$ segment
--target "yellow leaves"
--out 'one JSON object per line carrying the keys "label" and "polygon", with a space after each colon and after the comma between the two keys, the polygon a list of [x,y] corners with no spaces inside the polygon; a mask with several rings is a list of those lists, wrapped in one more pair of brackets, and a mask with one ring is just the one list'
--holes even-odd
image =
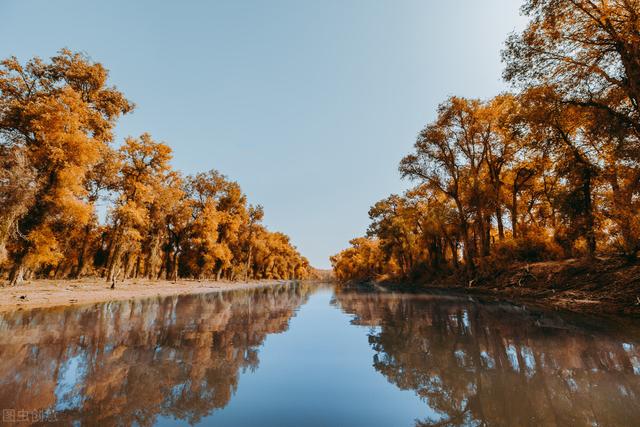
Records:
{"label": "yellow leaves", "polygon": [[144,236],[140,230],[135,228],[126,228],[123,233],[123,240],[125,246],[129,246],[137,244],[143,240]]}
{"label": "yellow leaves", "polygon": [[217,210],[215,204],[211,201],[207,201],[202,210],[195,221],[193,227],[194,241],[211,249],[215,245],[219,238],[219,234],[218,230],[220,225],[221,213]]}
{"label": "yellow leaves", "polygon": [[148,213],[145,207],[132,201],[126,201],[115,210],[114,214],[117,219],[121,223],[123,227],[129,228],[140,227],[144,227],[147,223],[148,217]]}
{"label": "yellow leaves", "polygon": [[56,93],[42,98],[27,105],[23,112],[29,119],[29,126],[39,142],[30,145],[32,156],[32,162],[40,169],[55,167],[64,167],[65,163],[84,166],[86,168],[98,161],[97,143],[87,131],[87,107],[81,99],[80,95],[67,88]]}
{"label": "yellow leaves", "polygon": [[207,254],[211,259],[214,263],[220,261],[222,268],[227,268],[231,266],[231,262],[233,258],[233,255],[229,247],[225,244],[215,244]]}
{"label": "yellow leaves", "polygon": [[29,233],[27,239],[33,249],[26,257],[25,262],[28,267],[32,267],[44,264],[52,264],[62,259],[63,255],[60,251],[60,246],[55,234],[47,225],[36,229]]}

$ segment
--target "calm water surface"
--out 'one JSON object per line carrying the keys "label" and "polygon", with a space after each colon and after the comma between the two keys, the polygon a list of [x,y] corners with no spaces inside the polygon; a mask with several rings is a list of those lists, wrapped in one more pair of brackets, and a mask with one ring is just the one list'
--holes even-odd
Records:
{"label": "calm water surface", "polygon": [[461,297],[337,291],[328,286],[301,284],[255,290],[110,303],[72,308],[37,310],[0,315],[0,406],[4,416],[20,417],[28,425],[35,413],[46,414],[48,424],[116,425],[313,426],[565,425],[640,426],[640,335],[635,327],[615,322],[541,311],[506,304],[484,303]]}

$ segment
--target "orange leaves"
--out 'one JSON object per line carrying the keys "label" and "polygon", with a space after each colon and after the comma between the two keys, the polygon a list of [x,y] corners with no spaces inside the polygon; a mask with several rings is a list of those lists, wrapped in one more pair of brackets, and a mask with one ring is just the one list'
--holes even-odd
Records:
{"label": "orange leaves", "polygon": [[60,246],[56,235],[50,227],[46,226],[43,226],[31,231],[27,237],[33,248],[28,254],[24,261],[27,267],[33,267],[44,264],[52,264],[60,260],[63,256],[60,250]]}

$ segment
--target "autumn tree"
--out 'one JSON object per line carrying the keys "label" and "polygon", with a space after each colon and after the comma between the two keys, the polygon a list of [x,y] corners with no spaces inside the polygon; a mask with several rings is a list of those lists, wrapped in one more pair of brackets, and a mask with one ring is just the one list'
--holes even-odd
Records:
{"label": "autumn tree", "polygon": [[574,242],[579,235],[586,240],[588,254],[593,255],[596,249],[596,230],[593,193],[600,167],[599,153],[601,149],[599,140],[592,138],[589,131],[592,118],[584,108],[562,102],[555,91],[547,86],[528,90],[523,97],[527,114],[526,118],[535,148],[551,155],[555,174],[564,177],[567,183],[564,199],[561,203],[562,210],[567,219],[569,240]]}
{"label": "autumn tree", "polygon": [[509,37],[503,55],[506,66],[504,75],[507,80],[528,88],[539,86],[552,86],[563,95],[563,99],[572,104],[595,109],[607,115],[609,119],[639,136],[640,129],[640,4],[637,0],[526,0],[521,10],[532,19],[522,34],[514,34]]}
{"label": "autumn tree", "polygon": [[[171,203],[167,208],[165,222],[167,238],[164,247],[164,261],[158,277],[161,277],[163,271],[167,279],[177,280],[179,273],[180,258],[188,245],[191,229],[196,218],[194,218],[194,200],[190,198],[184,180],[176,180],[179,182],[174,182]],[[182,184],[179,189],[176,184]]]}
{"label": "autumn tree", "polygon": [[[522,160],[523,140],[519,125],[520,105],[518,98],[511,94],[502,94],[485,103],[477,112],[487,130],[486,137],[482,138],[485,152],[486,175],[490,184],[491,192],[490,202],[494,208],[499,240],[504,240],[505,234],[503,220],[504,206],[509,205],[505,201],[505,180],[509,170]],[[514,222],[512,220],[512,233],[515,237],[516,229]],[[513,199],[511,204],[515,206]]]}
{"label": "autumn tree", "polygon": [[350,241],[351,247],[331,257],[332,266],[337,279],[344,282],[345,281],[354,280],[358,281],[375,279],[379,277],[385,270],[389,270],[391,266],[388,263],[383,265],[383,257],[379,247],[379,241],[366,238],[357,238]]}
{"label": "autumn tree", "polygon": [[421,249],[419,262],[424,266],[428,266],[432,272],[439,273],[448,270],[449,265],[456,271],[459,267],[459,257],[458,253],[460,244],[460,227],[457,221],[456,208],[449,198],[441,193],[432,189],[427,185],[420,185],[407,191],[405,195],[406,203],[412,206],[414,219],[417,223],[416,230],[419,235],[418,239]]}
{"label": "autumn tree", "polygon": [[62,255],[59,230],[88,223],[92,215],[92,208],[85,200],[87,193],[84,183],[87,174],[99,161],[104,146],[112,140],[112,129],[118,117],[132,110],[133,106],[120,91],[107,85],[108,72],[101,64],[93,62],[83,55],[63,50],[48,62],[35,58],[22,65],[15,57],[0,62],[0,143],[4,152],[14,159],[10,168],[18,168],[8,174],[16,174],[16,170],[24,169],[30,175],[29,188],[22,200],[15,200],[2,206],[3,229],[11,231],[3,233],[3,239],[10,239],[9,255],[13,261],[9,279],[12,284],[20,283],[27,270],[59,260]]}
{"label": "autumn tree", "polygon": [[[113,226],[107,265],[107,280],[111,282],[122,268],[125,275],[136,266],[136,262],[141,262],[142,245],[146,238],[157,239],[154,235],[162,227],[156,223],[161,220],[156,216],[154,211],[160,202],[161,190],[166,179],[172,179],[169,161],[171,157],[171,150],[166,144],[155,142],[150,135],[145,133],[138,138],[127,138],[119,151],[122,158],[122,167],[119,174],[118,191],[119,195],[111,215]],[[147,248],[147,251],[153,251],[157,248]],[[146,242],[152,245],[158,242]]]}
{"label": "autumn tree", "polygon": [[91,206],[93,213],[91,220],[86,223],[82,231],[77,256],[77,262],[72,277],[77,278],[81,276],[85,268],[87,257],[87,253],[91,244],[92,236],[97,227],[97,216],[95,210],[96,205],[105,195],[105,193],[118,191],[118,175],[121,165],[121,158],[116,150],[108,146],[103,146],[100,161],[90,169],[85,178],[84,184],[86,192],[85,200]]}
{"label": "autumn tree", "polygon": [[472,219],[475,222],[483,256],[488,254],[489,242],[487,225],[489,219],[482,186],[481,173],[487,153],[487,140],[490,130],[477,114],[481,106],[480,101],[453,97],[439,106],[437,119],[421,132],[415,145],[415,152],[405,157],[400,164],[401,176],[422,181],[451,199],[455,203],[464,249],[466,266],[473,271],[475,265],[476,245],[471,235]]}
{"label": "autumn tree", "polygon": [[248,215],[248,222],[245,224],[243,233],[244,237],[246,255],[246,263],[244,267],[244,278],[246,281],[251,273],[251,267],[253,259],[253,251],[256,244],[256,229],[264,216],[264,208],[260,205],[255,206],[249,206]]}
{"label": "autumn tree", "polygon": [[[640,3],[636,0],[583,0],[569,1],[547,0],[527,0],[522,9],[532,20],[522,34],[513,34],[508,40],[503,55],[506,66],[504,77],[528,92],[553,91],[553,101],[546,103],[554,114],[570,114],[575,122],[577,115],[582,115],[581,123],[574,123],[573,128],[580,126],[580,139],[590,139],[598,145],[598,166],[605,166],[598,172],[611,185],[607,216],[615,223],[621,249],[634,258],[640,238],[632,216],[625,213],[635,211],[633,194],[637,194],[637,186],[633,177],[640,158],[640,49]],[[580,197],[585,209],[590,209],[586,191],[594,171],[593,163],[589,166],[578,160],[582,165],[579,179],[585,187]],[[591,235],[588,245],[591,253],[595,250],[595,240]],[[565,137],[561,138],[565,145],[572,135],[564,129]],[[591,221],[587,214],[586,228]],[[569,200],[569,208],[575,204]]]}
{"label": "autumn tree", "polygon": [[0,263],[7,261],[8,254],[6,248],[7,242],[16,238],[23,238],[18,227],[18,219],[24,215],[28,209],[33,204],[36,191],[35,172],[30,166],[23,150],[18,147],[2,146],[0,158],[0,236]]}
{"label": "autumn tree", "polygon": [[380,239],[379,248],[384,253],[387,260],[394,259],[399,266],[403,275],[407,275],[414,268],[419,256],[417,252],[420,248],[420,242],[416,241],[420,238],[419,228],[419,212],[402,197],[395,195],[391,196],[374,204],[369,211],[369,216],[372,221],[368,230],[368,235]]}
{"label": "autumn tree", "polygon": [[232,266],[233,256],[230,245],[236,237],[241,225],[246,217],[246,198],[242,193],[237,183],[229,181],[217,171],[212,170],[206,173],[200,173],[187,178],[187,188],[193,200],[195,218],[191,232],[192,242],[189,259],[184,261],[190,263],[190,269],[199,277],[209,277],[213,276],[220,280],[224,271]]}

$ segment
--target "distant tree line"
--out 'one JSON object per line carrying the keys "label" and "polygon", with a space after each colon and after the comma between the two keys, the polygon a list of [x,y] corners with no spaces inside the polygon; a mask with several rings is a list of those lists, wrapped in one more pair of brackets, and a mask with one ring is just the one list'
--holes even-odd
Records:
{"label": "distant tree line", "polygon": [[636,0],[527,0],[521,10],[531,19],[523,33],[510,35],[503,52],[504,78],[518,90],[486,101],[453,97],[440,104],[436,119],[420,132],[413,152],[400,161],[400,174],[418,184],[403,195],[393,195],[375,204],[368,213],[372,221],[366,237],[351,240],[351,247],[332,257],[333,269],[340,280],[363,280],[390,276],[433,275],[456,272],[474,276],[477,271],[510,262],[593,256],[598,252],[618,253],[635,260],[640,246],[640,2]]}
{"label": "distant tree line", "polygon": [[[214,170],[185,177],[171,167],[172,150],[168,145],[153,140],[149,134],[127,138],[118,148],[113,145],[113,129],[119,117],[132,111],[134,106],[121,92],[107,83],[108,73],[103,66],[78,53],[64,50],[47,62],[35,57],[22,65],[14,56],[0,63],[0,276],[15,285],[26,278],[75,278],[87,275],[103,276],[109,280],[137,277],[157,278],[272,279],[306,278],[310,271],[309,262],[299,254],[286,235],[268,231],[262,224],[263,207],[249,205],[239,185]],[[105,224],[100,223],[96,209],[99,203],[107,203],[108,218]]]}

